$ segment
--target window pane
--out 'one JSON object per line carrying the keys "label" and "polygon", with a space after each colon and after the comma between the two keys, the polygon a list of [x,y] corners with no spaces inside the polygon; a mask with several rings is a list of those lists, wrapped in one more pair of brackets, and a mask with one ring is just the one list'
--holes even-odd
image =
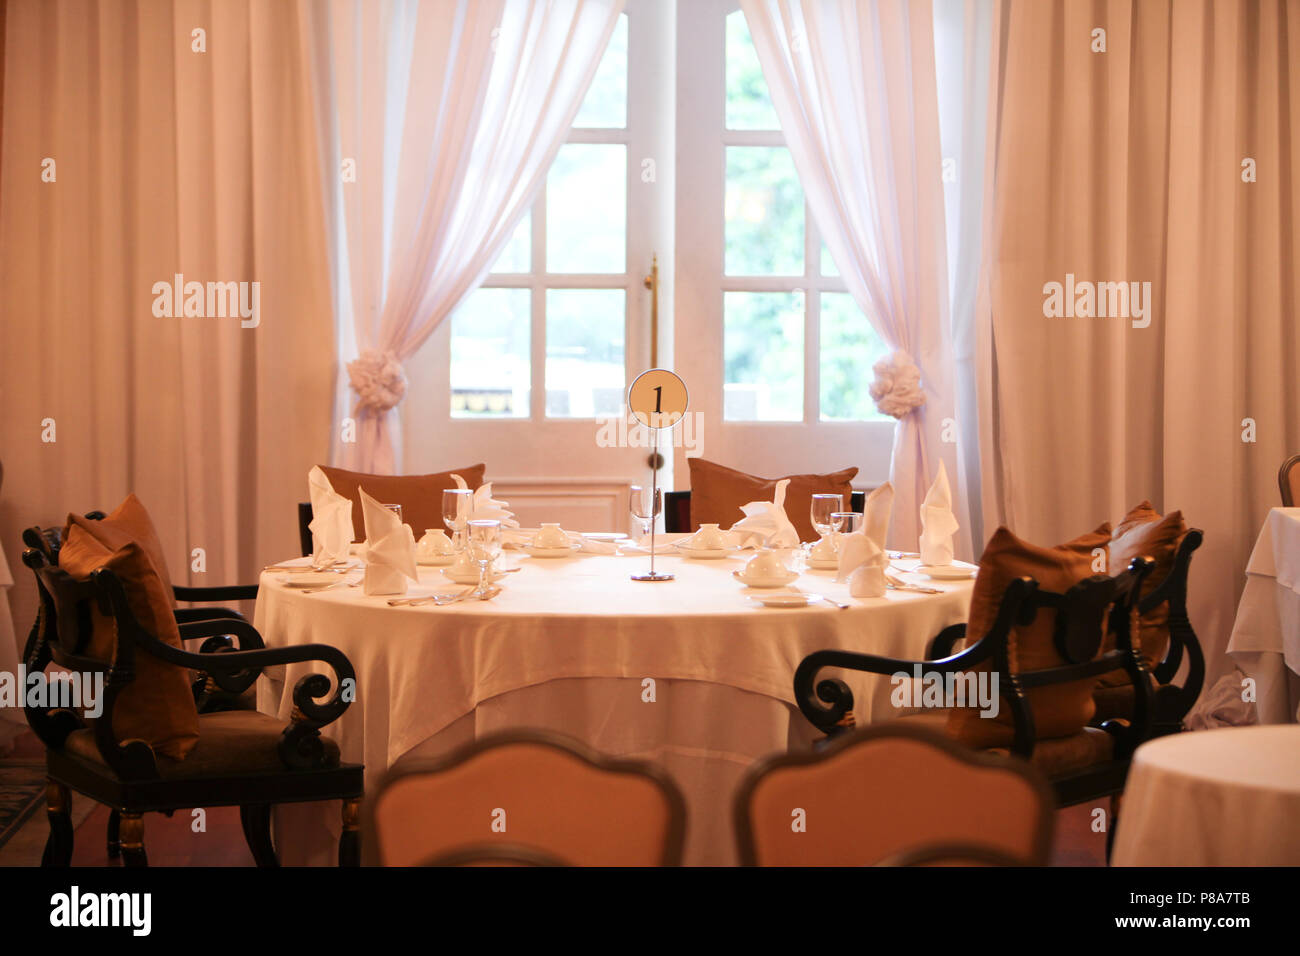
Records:
{"label": "window pane", "polygon": [[620,273],[626,271],[626,147],[622,145],[590,144],[566,144],[561,149],[548,175],[546,207],[547,271],[551,273]]}
{"label": "window pane", "polygon": [[526,273],[531,271],[531,211],[524,215],[492,269],[492,273]]}
{"label": "window pane", "polygon": [[802,293],[725,292],[724,297],[724,418],[730,421],[799,421],[803,419],[803,360],[804,326],[803,297]]}
{"label": "window pane", "polygon": [[530,401],[530,289],[480,288],[472,293],[452,317],[450,355],[451,417],[528,417]]}
{"label": "window pane", "polygon": [[781,130],[743,12],[738,11],[726,17],[726,126],[730,129],[757,130]]}
{"label": "window pane", "polygon": [[726,154],[725,236],[725,267],[727,275],[804,275],[804,197],[789,150],[784,147],[727,147]]}
{"label": "window pane", "polygon": [[824,276],[839,276],[840,273],[825,243],[823,241],[821,249],[820,274]]}
{"label": "window pane", "polygon": [[624,347],[625,337],[625,290],[547,290],[546,343],[546,415],[552,418],[592,418],[619,414],[624,401],[625,375]]}
{"label": "window pane", "polygon": [[889,421],[890,417],[878,412],[869,393],[873,364],[887,354],[888,348],[848,293],[822,293],[820,301],[820,418],[824,421],[847,420]]}
{"label": "window pane", "polygon": [[627,102],[627,54],[628,20],[626,14],[621,14],[619,19],[585,99],[573,125],[577,128],[621,128],[626,126]]}

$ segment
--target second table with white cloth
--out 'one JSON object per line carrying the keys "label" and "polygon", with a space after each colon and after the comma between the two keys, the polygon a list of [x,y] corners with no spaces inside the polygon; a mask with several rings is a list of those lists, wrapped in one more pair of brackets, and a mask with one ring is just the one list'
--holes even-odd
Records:
{"label": "second table with white cloth", "polygon": [[[853,599],[831,571],[804,571],[793,586],[851,605],[845,611],[827,604],[798,608],[763,608],[732,575],[753,552],[717,560],[657,556],[659,567],[676,575],[673,582],[645,583],[630,580],[649,560],[641,556],[578,554],[561,560],[514,556],[501,593],[492,600],[398,608],[348,585],[310,594],[286,585],[285,574],[263,573],[254,622],[269,647],[324,642],[345,652],[357,673],[356,702],[323,732],[339,742],[343,761],[365,762],[368,791],[394,762],[407,755],[439,755],[486,734],[508,728],[546,729],[574,737],[609,755],[651,760],[672,775],[685,795],[688,812],[685,863],[723,865],[736,861],[730,803],[740,776],[753,761],[770,753],[808,747],[819,735],[794,705],[792,678],[804,656],[821,649],[845,649],[911,660],[923,660],[928,642],[946,626],[967,620],[972,581],[938,582],[905,572],[909,562],[896,561],[894,570],[906,582],[939,588],[938,595],[891,590],[882,598]],[[283,863],[327,865],[335,858],[339,826],[337,805],[282,806],[276,813],[276,843]],[[851,672],[826,671],[845,680],[853,690],[858,724],[895,716],[890,678]],[[258,708],[288,721],[294,683],[323,665],[307,663],[272,669],[259,685]],[[422,567],[406,598],[460,590],[435,567]]]}

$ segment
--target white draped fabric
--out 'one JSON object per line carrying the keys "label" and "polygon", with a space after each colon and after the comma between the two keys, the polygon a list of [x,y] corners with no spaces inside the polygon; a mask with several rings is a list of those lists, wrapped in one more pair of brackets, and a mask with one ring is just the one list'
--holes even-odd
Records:
{"label": "white draped fabric", "polygon": [[[327,454],[334,351],[315,144],[294,6],[250,0],[110,4],[32,1],[7,3],[0,209],[0,380],[5,398],[0,433],[5,475],[0,530],[15,582],[11,595],[19,638],[25,638],[36,609],[34,580],[19,563],[20,531],[31,524],[61,525],[69,511],[113,507],[130,491],[137,492],[155,518],[175,583],[211,586],[255,580],[256,569],[296,541],[295,503],[302,498],[301,474]],[[257,282],[257,321],[231,313],[228,295],[214,303],[210,283],[243,283],[249,306]],[[154,285],[171,286],[179,274],[205,291],[161,306]]]}
{"label": "white draped fabric", "polygon": [[[10,612],[8,593],[13,581],[5,558],[4,547],[0,543],[0,674],[16,674],[21,656],[21,648]],[[16,707],[0,707],[0,757],[11,748],[13,739],[27,728],[23,711]]]}
{"label": "white draped fabric", "polygon": [[[1231,666],[1224,653],[1253,540],[1278,496],[1276,469],[1300,445],[1300,273],[1295,269],[1300,200],[1295,104],[1300,101],[1300,71],[1288,67],[1288,53],[1300,48],[1300,21],[1294,3],[1135,2],[1111,0],[1102,24],[1091,0],[1067,0],[1058,4],[1002,4],[998,6],[995,114],[990,129],[993,234],[980,319],[983,490],[986,527],[1006,523],[1027,539],[1049,546],[1078,535],[1148,499],[1163,511],[1181,509],[1188,524],[1206,531],[1191,566],[1188,611],[1207,656],[1207,688]],[[1097,310],[1096,283],[1137,284],[1141,308]],[[1086,306],[1051,316],[1048,282],[1075,287],[1070,304]]]}
{"label": "white draped fabric", "polygon": [[301,8],[313,48],[313,76],[327,204],[330,214],[339,353],[347,368],[339,383],[336,418],[355,418],[355,442],[336,427],[334,459],[358,470],[387,473],[400,471],[401,453],[396,415],[407,384],[401,366],[484,278],[536,194],[579,109],[626,0],[333,0]]}
{"label": "white draped fabric", "polygon": [[[895,353],[896,381],[906,381],[909,364],[919,368],[925,403],[900,416],[895,433],[890,476],[897,496],[890,542],[910,550],[920,534],[918,508],[943,459],[951,475],[960,475],[955,443],[943,441],[945,428],[955,417],[953,354],[949,324],[948,277],[932,0],[878,0],[869,4],[848,0],[741,0],[744,11],[782,128],[814,218],[853,298]],[[958,554],[970,554],[969,522],[964,513],[965,494],[960,490]]]}

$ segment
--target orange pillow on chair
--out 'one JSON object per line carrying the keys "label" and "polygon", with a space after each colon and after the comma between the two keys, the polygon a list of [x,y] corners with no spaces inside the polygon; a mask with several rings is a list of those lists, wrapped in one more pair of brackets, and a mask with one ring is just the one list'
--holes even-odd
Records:
{"label": "orange pillow on chair", "polygon": [[66,526],[77,525],[99,542],[109,551],[117,551],[126,544],[133,541],[139,544],[154,565],[161,579],[171,606],[175,606],[174,593],[162,546],[154,525],[147,511],[133,492],[112,512],[102,519],[94,520],[78,515],[69,514]]}
{"label": "orange pillow on chair", "polygon": [[[1149,501],[1143,501],[1129,512],[1116,529],[1110,547],[1110,573],[1121,574],[1135,557],[1148,557],[1156,563],[1154,569],[1143,583],[1140,596],[1145,597],[1162,584],[1172,570],[1177,548],[1187,530],[1180,511],[1174,511],[1164,516],[1156,512]],[[1148,670],[1152,670],[1164,658],[1170,639],[1168,624],[1168,602],[1162,602],[1159,606],[1139,615],[1135,638]],[[1130,684],[1127,672],[1115,671],[1101,675],[1101,683],[1109,687]],[[1114,642],[1108,635],[1106,650],[1113,648]]]}
{"label": "orange pillow on chair", "polygon": [[[1042,590],[1061,593],[1095,573],[1096,549],[1104,551],[1111,538],[1109,522],[1094,531],[1055,547],[1042,547],[1025,542],[1005,527],[998,527],[982,554],[971,600],[966,646],[971,647],[992,629],[1004,594],[1012,579],[1027,576],[1036,580]],[[1097,679],[1088,679],[1027,690],[1038,739],[1071,736],[1082,731],[1096,711],[1092,696]],[[1037,670],[1068,663],[1055,648],[1053,634],[1056,612],[1051,609],[1039,609],[1029,627],[1013,627],[1009,639],[1009,658],[1013,673]],[[1006,698],[1002,698],[997,717],[981,718],[978,707],[953,708],[948,715],[948,733],[974,748],[1009,747],[1014,739],[1014,719]],[[976,670],[990,670],[988,661]]]}
{"label": "orange pillow on chair", "polygon": [[353,502],[352,514],[355,541],[365,541],[364,518],[358,488],[364,487],[367,493],[381,503],[402,505],[402,521],[411,527],[418,540],[428,528],[443,528],[442,507],[442,491],[458,487],[451,474],[459,474],[473,491],[484,482],[485,464],[479,464],[434,474],[393,476],[354,472],[324,465],[320,466],[337,494],[350,498]]}
{"label": "orange pillow on chair", "polygon": [[[199,730],[198,714],[190,688],[188,669],[167,663],[137,646],[134,655],[135,678],[118,696],[112,714],[114,735],[119,742],[134,738],[144,739],[159,755],[182,761],[197,743]],[[137,542],[129,541],[113,551],[99,541],[88,527],[101,523],[75,516],[66,529],[58,566],[75,579],[86,580],[95,569],[108,568],[122,581],[130,610],[142,627],[161,641],[179,649],[183,647],[174,615],[170,592],[146,550]],[[117,642],[115,619],[92,606],[91,614],[92,632],[85,656],[108,662],[115,660]]]}
{"label": "orange pillow on chair", "polygon": [[[716,523],[725,529],[743,518],[741,506],[756,500],[772,500],[778,480],[761,478],[696,457],[688,458],[691,485],[690,506],[692,531],[698,530],[702,523]],[[818,536],[812,526],[810,514],[812,494],[841,494],[845,511],[850,507],[852,490],[851,482],[858,472],[856,466],[828,474],[808,474],[787,476],[790,480],[785,499],[785,510],[792,524],[803,541],[815,540]]]}

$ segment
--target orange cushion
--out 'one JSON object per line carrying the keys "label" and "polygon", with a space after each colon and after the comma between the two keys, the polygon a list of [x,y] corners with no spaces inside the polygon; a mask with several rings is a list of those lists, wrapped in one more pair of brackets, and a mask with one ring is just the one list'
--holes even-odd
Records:
{"label": "orange cushion", "polygon": [[[992,630],[1004,592],[1014,578],[1033,577],[1044,591],[1062,592],[1094,574],[1095,549],[1105,549],[1111,536],[1108,522],[1094,531],[1055,547],[1042,547],[1023,541],[1005,527],[1000,527],[991,538],[979,562],[979,569],[973,591],[967,633],[967,646],[971,646]],[[1098,680],[1088,679],[1027,690],[1038,738],[1067,737],[1078,733],[1089,723],[1094,711],[1092,692]],[[1053,644],[1054,609],[1039,609],[1030,626],[1013,628],[1009,639],[1009,660],[1013,672],[1023,672],[1067,664]],[[980,718],[978,708],[953,708],[949,715],[949,732],[964,743],[977,748],[1010,746],[1014,737],[1014,717],[1004,697],[996,717]],[[991,666],[988,661],[977,669],[986,670]]]}
{"label": "orange cushion", "polygon": [[[727,528],[744,517],[740,509],[743,505],[756,500],[772,500],[778,480],[761,478],[696,457],[687,458],[690,470],[691,498],[690,506],[692,530],[698,530],[702,523],[715,523]],[[787,476],[790,480],[785,499],[786,513],[802,540],[811,541],[818,537],[812,526],[810,514],[812,494],[841,494],[845,511],[850,507],[852,489],[851,482],[858,472],[856,466],[825,475],[809,474]]]}
{"label": "orange cushion", "polygon": [[[1179,544],[1187,530],[1180,511],[1174,511],[1163,517],[1154,509],[1149,501],[1143,501],[1129,512],[1116,529],[1110,548],[1110,567],[1112,575],[1122,573],[1135,557],[1147,557],[1155,561],[1155,567],[1143,584],[1141,594],[1145,598],[1169,576]],[[1158,607],[1139,615],[1136,640],[1148,670],[1153,669],[1163,658],[1169,645],[1168,602],[1162,602]],[[1102,675],[1101,684],[1108,686],[1119,686],[1131,683],[1127,672],[1115,671]],[[1113,647],[1113,639],[1108,636],[1106,649]]]}
{"label": "orange cushion", "polygon": [[484,481],[485,464],[474,465],[433,474],[392,476],[362,473],[321,465],[336,494],[350,498],[353,502],[352,515],[355,541],[365,541],[364,516],[358,489],[364,487],[367,493],[382,504],[401,504],[403,522],[411,527],[417,539],[429,528],[444,528],[442,513],[442,491],[458,487],[451,474],[459,474],[471,489],[477,489]]}
{"label": "orange cushion", "polygon": [[[137,646],[134,656],[135,679],[118,695],[112,714],[114,735],[119,742],[136,737],[149,743],[157,754],[182,761],[198,742],[198,717],[186,669],[165,662]],[[82,518],[68,524],[60,554],[59,567],[75,578],[86,580],[95,569],[106,568],[114,572],[123,584],[130,610],[144,629],[172,647],[182,647],[170,596],[155,565],[142,546],[133,540],[111,551],[92,534],[87,526],[99,523]],[[85,655],[101,661],[112,661],[116,655],[117,639],[114,619],[91,607],[92,634]]]}
{"label": "orange cushion", "polygon": [[148,513],[136,495],[132,493],[112,512],[98,522],[78,515],[68,514],[68,525],[75,523],[91,535],[109,551],[116,551],[131,541],[138,543],[153,563],[162,581],[171,606],[175,606],[174,593],[162,546],[154,525]]}

